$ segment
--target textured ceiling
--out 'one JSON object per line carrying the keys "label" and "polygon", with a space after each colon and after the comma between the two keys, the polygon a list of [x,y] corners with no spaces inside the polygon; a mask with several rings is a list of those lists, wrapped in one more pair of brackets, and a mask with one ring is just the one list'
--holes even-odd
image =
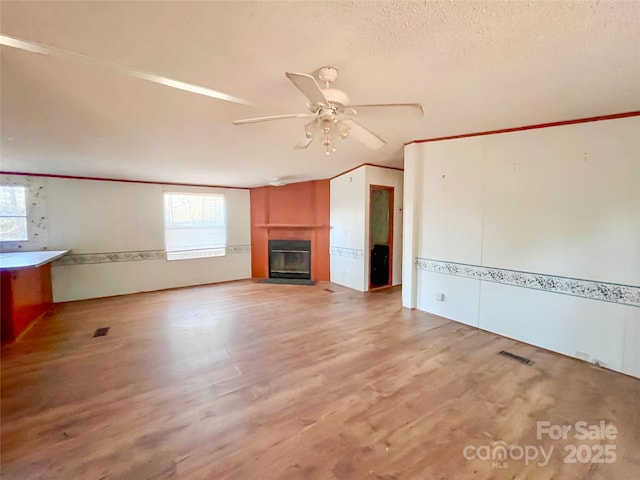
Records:
{"label": "textured ceiling", "polygon": [[[402,166],[403,143],[415,139],[495,129],[636,110],[640,110],[640,2],[320,2],[0,2],[0,29],[5,33],[207,87],[250,100],[255,106],[236,105],[124,76],[98,68],[2,47],[1,72],[2,170],[240,186],[264,185],[270,178],[286,176],[298,181],[329,177],[362,163]],[[285,71],[311,73],[323,65],[334,65],[341,72],[335,86],[347,92],[353,103],[421,102],[425,108],[424,120],[360,119],[361,123],[385,138],[389,145],[373,152],[352,139],[338,142],[336,153],[327,157],[317,143],[302,152],[290,149],[302,138],[304,119],[240,126],[230,125],[233,119],[305,111],[305,99],[284,76]]]}

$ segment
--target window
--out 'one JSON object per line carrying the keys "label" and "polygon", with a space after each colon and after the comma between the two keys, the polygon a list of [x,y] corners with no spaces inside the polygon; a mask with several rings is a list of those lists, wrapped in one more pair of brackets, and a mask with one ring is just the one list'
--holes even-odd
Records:
{"label": "window", "polygon": [[221,194],[202,194],[164,193],[165,247],[168,260],[173,260],[219,256],[225,255],[227,238],[225,197]]}
{"label": "window", "polygon": [[8,185],[2,185],[0,188],[0,241],[28,241],[27,215],[26,202],[26,187],[22,186]]}

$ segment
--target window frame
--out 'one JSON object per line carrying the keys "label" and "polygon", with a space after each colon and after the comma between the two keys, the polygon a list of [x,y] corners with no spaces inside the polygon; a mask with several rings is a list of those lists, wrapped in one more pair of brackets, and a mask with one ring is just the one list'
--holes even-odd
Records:
{"label": "window frame", "polygon": [[[163,227],[165,256],[168,261],[186,260],[207,258],[222,257],[227,255],[228,239],[228,223],[227,200],[225,193],[182,191],[168,190],[163,192]],[[169,250],[167,243],[167,231],[171,229],[177,229],[181,227],[168,226],[167,197],[174,196],[210,197],[217,197],[222,199],[222,217],[224,232],[224,241],[222,246],[207,246],[200,248],[177,250]],[[184,224],[181,229],[203,230],[206,228],[211,228],[215,225],[203,226]],[[172,225],[175,222],[171,221]]]}
{"label": "window frame", "polygon": [[0,244],[7,244],[11,243],[20,244],[25,244],[29,242],[31,238],[29,208],[29,188],[25,185],[10,183],[0,183],[0,189],[7,188],[19,188],[23,190],[25,199],[24,210],[24,215],[5,215],[0,209],[0,218],[25,218],[25,224],[26,238],[17,240],[15,239],[4,239],[0,237]]}

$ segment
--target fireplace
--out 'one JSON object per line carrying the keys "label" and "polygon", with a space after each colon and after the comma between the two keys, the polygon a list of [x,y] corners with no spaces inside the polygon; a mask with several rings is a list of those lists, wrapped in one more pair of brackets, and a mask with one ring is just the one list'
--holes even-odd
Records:
{"label": "fireplace", "polygon": [[269,240],[268,244],[269,252],[269,278],[298,279],[311,279],[311,241],[305,240]]}

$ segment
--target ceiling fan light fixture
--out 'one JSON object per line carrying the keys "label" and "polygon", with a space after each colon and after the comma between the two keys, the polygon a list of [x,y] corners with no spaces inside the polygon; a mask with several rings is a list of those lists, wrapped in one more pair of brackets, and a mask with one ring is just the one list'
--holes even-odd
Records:
{"label": "ceiling fan light fixture", "polygon": [[325,135],[329,135],[331,133],[333,125],[332,118],[330,117],[325,117],[320,120],[320,128],[321,130]]}
{"label": "ceiling fan light fixture", "polygon": [[349,135],[350,128],[344,122],[340,121],[339,120],[336,124],[336,128],[339,135],[341,139],[346,139]]}

